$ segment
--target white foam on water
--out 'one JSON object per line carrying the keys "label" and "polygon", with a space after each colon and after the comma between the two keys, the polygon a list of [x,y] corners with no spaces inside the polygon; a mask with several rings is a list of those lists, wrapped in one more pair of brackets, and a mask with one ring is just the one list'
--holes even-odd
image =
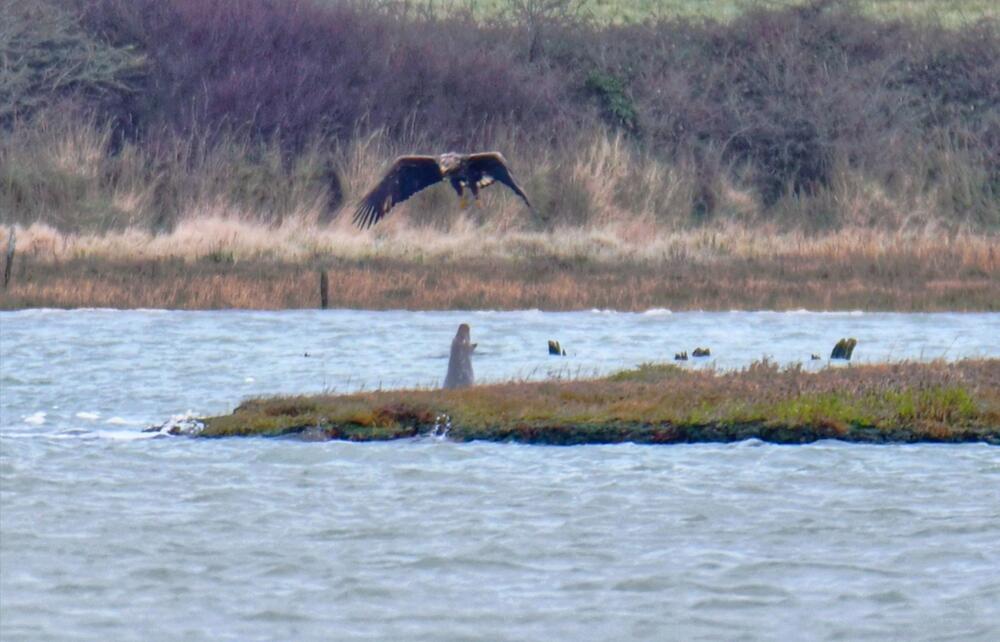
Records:
{"label": "white foam on water", "polygon": [[442,414],[437,416],[435,420],[435,423],[431,430],[426,436],[429,439],[437,441],[448,441],[448,434],[452,426],[450,416]]}
{"label": "white foam on water", "polygon": [[184,413],[173,415],[164,423],[150,427],[150,429],[159,429],[153,430],[143,431],[143,434],[151,435],[197,435],[204,429],[205,425],[200,420],[198,416],[193,411],[189,410]]}
{"label": "white foam on water", "polygon": [[255,379],[252,377],[245,377],[244,380],[245,383],[251,383],[255,382]]}
{"label": "white foam on water", "polygon": [[56,308],[28,308],[26,309],[9,311],[5,311],[4,314],[19,317],[36,317],[60,314],[67,314],[72,312],[71,310]]}
{"label": "white foam on water", "polygon": [[105,421],[105,423],[110,425],[133,426],[142,426],[146,425],[146,422],[130,420],[117,416],[113,416]]}
{"label": "white foam on water", "polygon": [[642,312],[642,315],[647,316],[660,316],[671,315],[673,314],[672,310],[665,308],[652,308]]}
{"label": "white foam on water", "polygon": [[41,425],[45,423],[47,413],[43,411],[39,411],[24,417],[22,419],[25,423],[35,425]]}
{"label": "white foam on water", "polygon": [[496,309],[484,309],[464,311],[461,312],[479,316],[491,316],[515,313],[521,316],[533,316],[543,314],[542,310],[535,308],[529,308],[520,310],[510,311]]}
{"label": "white foam on water", "polygon": [[91,420],[96,420],[100,418],[100,413],[95,412],[83,411],[75,413],[75,417],[82,419]]}

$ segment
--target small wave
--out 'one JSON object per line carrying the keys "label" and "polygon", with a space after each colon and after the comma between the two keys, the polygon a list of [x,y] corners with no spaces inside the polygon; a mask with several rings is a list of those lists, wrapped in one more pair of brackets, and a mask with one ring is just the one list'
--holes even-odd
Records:
{"label": "small wave", "polygon": [[804,308],[798,308],[796,309],[783,310],[765,309],[730,309],[727,313],[734,314],[773,315],[777,316],[794,315],[844,316],[861,316],[866,313],[862,310],[812,310]]}
{"label": "small wave", "polygon": [[43,317],[76,315],[80,313],[118,313],[132,311],[123,309],[94,307],[80,308],[30,308],[26,309],[0,312],[0,314],[17,317],[36,318]]}
{"label": "small wave", "polygon": [[120,430],[116,431],[106,430],[103,430],[92,433],[98,438],[119,441],[132,441],[157,438],[163,435],[160,433],[148,433],[137,431]]}
{"label": "small wave", "polygon": [[535,308],[526,308],[528,309],[511,310],[489,309],[465,310],[464,313],[470,313],[477,316],[487,316],[512,314],[531,315],[542,314],[542,310]]}
{"label": "small wave", "polygon": [[100,307],[59,308],[39,307],[37,308],[28,308],[19,310],[3,311],[2,314],[8,314],[14,316],[30,317],[62,315],[73,315],[81,313],[123,313],[168,314],[178,312],[175,310],[156,308],[122,308]]}
{"label": "small wave", "polygon": [[71,440],[75,439],[92,440],[133,441],[150,439],[163,437],[163,433],[157,432],[144,432],[132,430],[92,430],[70,429],[54,434],[46,435],[46,438],[57,440]]}
{"label": "small wave", "polygon": [[798,308],[781,311],[763,310],[759,312],[770,312],[775,314],[796,315],[818,315],[841,316],[860,316],[864,311],[857,310],[853,311],[831,310],[812,310],[804,308]]}
{"label": "small wave", "polygon": [[673,314],[672,310],[665,308],[651,308],[641,313],[642,315],[647,316],[662,316],[669,315]]}
{"label": "small wave", "polygon": [[254,383],[255,381],[256,380],[252,377],[245,377],[244,380],[245,383]]}
{"label": "small wave", "polygon": [[76,418],[82,419],[91,420],[96,420],[100,418],[100,414],[96,412],[81,411],[74,414]]}
{"label": "small wave", "polygon": [[46,419],[47,413],[43,411],[39,411],[24,417],[21,419],[26,423],[34,425],[40,425],[44,424]]}
{"label": "small wave", "polygon": [[853,317],[862,316],[866,313],[862,310],[819,310],[809,312],[812,314],[828,316],[846,316]]}
{"label": "small wave", "polygon": [[4,316],[30,318],[36,318],[68,313],[70,310],[55,308],[29,308],[18,310],[0,311],[0,316]]}
{"label": "small wave", "polygon": [[106,420],[105,423],[110,425],[131,426],[142,426],[147,424],[145,422],[137,421],[131,421],[121,417],[115,416]]}

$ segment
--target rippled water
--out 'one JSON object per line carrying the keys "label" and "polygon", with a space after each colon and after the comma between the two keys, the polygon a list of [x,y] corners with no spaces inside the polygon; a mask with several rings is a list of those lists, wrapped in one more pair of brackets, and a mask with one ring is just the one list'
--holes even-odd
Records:
{"label": "rippled water", "polygon": [[[458,322],[472,323],[479,379],[589,375],[709,344],[714,359],[687,367],[736,367],[766,354],[782,362],[806,360],[844,335],[859,338],[856,360],[999,355],[1000,315],[779,314],[775,313],[608,314],[594,313],[216,312],[29,311],[0,314],[0,639],[412,639],[435,640],[782,638],[997,639],[1000,634],[1000,449],[981,445],[861,446],[827,442],[796,448],[749,442],[727,445],[545,447],[419,440],[379,444],[312,443],[278,440],[142,439],[141,427],[181,411],[224,412],[249,394],[437,383],[444,374],[448,344]],[[546,338],[559,338],[571,354],[563,360],[544,355]]]}

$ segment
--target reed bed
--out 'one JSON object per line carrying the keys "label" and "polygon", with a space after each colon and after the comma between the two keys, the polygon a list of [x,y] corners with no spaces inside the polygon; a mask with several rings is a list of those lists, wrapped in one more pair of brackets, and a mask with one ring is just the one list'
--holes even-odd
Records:
{"label": "reed bed", "polygon": [[1000,305],[1000,257],[993,237],[974,234],[944,235],[880,235],[865,228],[818,236],[758,229],[689,230],[638,238],[616,228],[509,233],[495,238],[474,227],[449,233],[400,225],[371,233],[287,223],[278,228],[233,221],[182,225],[170,234],[153,235],[134,231],[98,236],[66,236],[40,225],[19,230],[11,284],[0,295],[0,308],[30,307],[303,308],[320,306],[319,272],[329,275],[328,297],[331,307],[433,309],[497,308],[582,309],[748,309],[997,310]]}
{"label": "reed bed", "polygon": [[[417,135],[399,140],[383,129],[340,142],[319,140],[290,158],[278,143],[257,143],[236,136],[210,144],[206,139],[172,141],[169,152],[126,143],[113,156],[106,153],[113,135],[111,127],[64,112],[50,112],[0,140],[0,210],[3,224],[38,227],[35,236],[46,236],[45,225],[61,232],[74,247],[115,246],[133,242],[164,249],[180,238],[203,237],[194,247],[236,237],[252,245],[253,230],[277,230],[280,238],[292,240],[298,233],[313,237],[317,227],[329,239],[346,231],[357,200],[375,183],[399,154],[418,152],[435,153],[435,142]],[[988,188],[990,166],[974,163],[959,149],[927,150],[920,161],[929,165],[910,174],[904,166],[890,185],[844,164],[830,169],[830,185],[809,194],[794,195],[766,204],[749,174],[736,167],[708,180],[690,160],[662,158],[636,147],[623,133],[602,129],[555,148],[523,141],[514,129],[496,132],[492,144],[507,156],[516,177],[532,198],[532,210],[497,186],[485,191],[480,206],[461,211],[447,186],[425,190],[397,209],[371,233],[356,238],[367,241],[402,229],[426,228],[451,237],[463,231],[493,237],[525,232],[615,229],[618,238],[657,239],[693,229],[718,229],[728,237],[736,227],[789,230],[811,236],[853,227],[898,232],[901,239],[967,232],[995,232],[1000,224],[1000,202]],[[303,250],[275,247],[278,254],[310,252],[310,243],[293,242]],[[143,236],[164,236],[164,241],[141,241]]]}

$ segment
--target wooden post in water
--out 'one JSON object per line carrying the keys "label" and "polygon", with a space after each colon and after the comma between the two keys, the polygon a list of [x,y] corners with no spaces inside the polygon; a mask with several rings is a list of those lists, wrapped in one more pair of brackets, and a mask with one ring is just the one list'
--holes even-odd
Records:
{"label": "wooden post in water", "polygon": [[6,253],[4,274],[3,279],[3,287],[6,291],[12,273],[13,261],[16,249],[16,239],[15,228],[11,225],[8,240],[8,245]]}
{"label": "wooden post in water", "polygon": [[321,309],[327,309],[328,305],[328,276],[326,270],[321,270],[319,276],[320,301]]}

